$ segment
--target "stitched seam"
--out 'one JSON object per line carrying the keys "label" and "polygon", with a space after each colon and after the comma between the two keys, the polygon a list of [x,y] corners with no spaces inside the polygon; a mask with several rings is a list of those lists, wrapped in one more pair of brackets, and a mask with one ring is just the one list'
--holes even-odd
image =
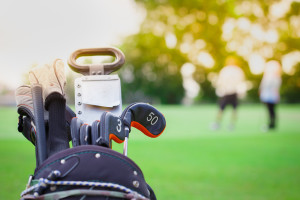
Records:
{"label": "stitched seam", "polygon": [[32,109],[34,108],[30,106],[25,104],[18,104],[18,107],[23,106],[28,107]]}

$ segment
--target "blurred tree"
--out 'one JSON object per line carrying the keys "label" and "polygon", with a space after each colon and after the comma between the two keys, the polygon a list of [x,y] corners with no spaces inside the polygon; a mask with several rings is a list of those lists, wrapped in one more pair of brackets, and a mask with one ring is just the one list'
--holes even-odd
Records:
{"label": "blurred tree", "polygon": [[126,54],[126,65],[122,68],[121,77],[123,85],[122,91],[124,102],[130,102],[140,100],[149,102],[168,103],[180,103],[183,93],[182,78],[180,74],[180,67],[184,62],[185,59],[181,56],[175,56],[180,54],[167,48],[166,44],[161,38],[150,33],[146,32],[147,33],[140,33],[138,37],[132,35],[132,40],[129,38],[124,45]]}
{"label": "blurred tree", "polygon": [[283,83],[285,83],[282,87],[281,89],[282,99],[283,102],[292,103],[299,103],[300,101],[300,64],[298,64],[295,68],[295,72],[293,76],[286,74],[284,74],[282,78],[283,78]]}
{"label": "blurred tree", "polygon": [[[161,103],[181,103],[183,99],[187,97],[187,88],[197,90],[196,84],[189,84],[191,80],[184,79],[182,66],[187,63],[191,63],[194,67],[186,68],[192,71],[193,76],[187,78],[200,84],[200,91],[198,96],[188,96],[198,102],[216,101],[216,97],[213,86],[215,78],[222,67],[227,56],[234,55],[240,59],[242,67],[249,81],[248,86],[248,101],[258,101],[258,87],[265,62],[272,59],[283,61],[283,57],[294,50],[299,51],[300,47],[300,14],[300,2],[291,0],[283,1],[262,0],[244,1],[233,0],[229,1],[221,0],[212,1],[198,0],[181,1],[177,0],[135,0],[147,9],[147,15],[138,33],[127,38],[121,48],[126,56],[126,64],[122,69],[121,76],[123,87],[123,101],[128,102],[139,100]],[[287,67],[283,66],[285,73],[283,83],[283,100],[290,102],[295,91],[295,81],[299,79],[299,74],[289,72]],[[292,101],[300,102],[300,98]]]}

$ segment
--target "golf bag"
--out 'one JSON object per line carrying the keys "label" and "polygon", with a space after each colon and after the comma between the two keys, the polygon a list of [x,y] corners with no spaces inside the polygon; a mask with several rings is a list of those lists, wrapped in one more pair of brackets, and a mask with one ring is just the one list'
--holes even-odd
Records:
{"label": "golf bag", "polygon": [[131,159],[111,149],[94,145],[83,145],[59,152],[50,157],[46,160],[35,170],[34,179],[29,182],[31,186],[21,194],[23,200],[32,199],[63,199],[70,200],[83,199],[87,200],[100,199],[106,200],[131,199],[156,199],[154,193],[150,187],[145,181],[142,171]]}
{"label": "golf bag", "polygon": [[[156,137],[160,135],[165,127],[165,120],[162,114],[148,104],[140,103],[131,104],[121,115],[121,111],[122,105],[120,83],[117,75],[106,75],[120,68],[124,62],[124,55],[120,50],[113,48],[101,48],[99,49],[84,49],[74,52],[71,56],[69,62],[70,67],[75,71],[83,74],[84,76],[75,81],[75,91],[76,115],[68,106],[66,110],[66,124],[70,140],[73,144],[72,148],[66,149],[52,155],[45,159],[41,159],[41,152],[37,152],[39,161],[35,170],[34,175],[29,177],[27,187],[21,194],[21,199],[24,200],[34,199],[39,200],[52,200],[56,199],[75,200],[116,200],[120,199],[151,200],[156,200],[154,192],[146,182],[143,174],[141,170],[131,159],[127,157],[127,148],[125,155],[111,149],[111,140],[121,143],[128,137],[131,125],[137,128],[150,137]],[[47,119],[41,111],[42,107],[36,108],[41,105],[35,103],[35,116],[34,124],[30,121],[28,117],[20,117],[18,130],[23,133],[25,137],[31,141],[39,148],[40,134],[46,134],[45,128]],[[92,65],[84,66],[76,64],[77,57],[86,55],[112,55],[116,57],[116,61],[112,63],[107,63],[95,66]],[[135,119],[134,114],[146,110],[149,114],[149,116],[142,114],[143,120]],[[105,88],[109,86],[116,89],[112,91]],[[158,119],[163,119],[162,123],[158,123]],[[91,89],[95,90],[91,95]],[[116,127],[115,133],[112,127]],[[101,91],[105,91],[104,95]],[[34,96],[32,100],[36,100]]]}

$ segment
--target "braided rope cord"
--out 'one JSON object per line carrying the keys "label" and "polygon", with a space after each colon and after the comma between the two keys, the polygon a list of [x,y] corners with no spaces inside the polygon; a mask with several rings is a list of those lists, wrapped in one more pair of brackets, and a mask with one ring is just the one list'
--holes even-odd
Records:
{"label": "braided rope cord", "polygon": [[54,185],[73,186],[80,186],[99,187],[110,188],[117,189],[119,190],[133,195],[139,197],[139,199],[144,199],[146,200],[147,198],[140,194],[124,186],[117,184],[113,183],[99,182],[79,181],[52,181],[47,179],[41,178],[38,183],[29,188],[25,190],[21,193],[21,197],[22,197],[27,194],[40,187],[47,187],[47,185]]}
{"label": "braided rope cord", "polygon": [[40,196],[28,195],[23,196],[23,199],[29,199],[46,200],[63,199],[72,196],[84,195],[95,196],[107,196],[121,198],[125,199],[138,200],[150,200],[148,199],[143,199],[139,197],[135,194],[131,194],[120,192],[104,190],[97,190],[79,189],[76,189],[72,190],[62,191],[58,192],[50,193]]}

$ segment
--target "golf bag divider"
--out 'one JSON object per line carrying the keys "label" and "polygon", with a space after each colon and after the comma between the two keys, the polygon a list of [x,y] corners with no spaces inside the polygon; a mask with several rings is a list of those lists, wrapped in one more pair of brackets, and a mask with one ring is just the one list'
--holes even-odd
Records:
{"label": "golf bag divider", "polygon": [[120,80],[118,75],[94,75],[92,76],[83,76],[75,80],[75,108],[77,116],[80,119],[85,123],[92,124],[94,120],[99,120],[103,112],[108,111],[113,113],[117,115],[120,115],[122,111],[121,86]]}
{"label": "golf bag divider", "polygon": [[[53,182],[59,182],[59,185],[51,184],[47,186],[43,186],[43,193],[39,195],[56,192],[77,189],[107,190],[121,192],[128,192],[124,188],[140,195],[144,198],[149,199],[151,195],[150,193],[151,189],[145,181],[142,171],[132,160],[116,151],[104,147],[93,145],[84,145],[62,151],[51,156],[46,160],[35,170],[34,179],[31,184],[32,185],[38,181],[44,179],[50,179],[49,174],[56,170],[60,172],[60,176],[56,177],[56,180],[49,180]],[[102,187],[88,184],[89,182],[98,183],[107,183]],[[75,183],[69,185],[67,184],[63,185],[62,182],[71,183]],[[75,197],[65,199],[76,199]],[[55,185],[55,189],[50,187]],[[102,199],[100,196],[96,199]],[[79,184],[80,181],[83,184]]]}
{"label": "golf bag divider", "polygon": [[[125,61],[125,57],[123,53],[119,49],[110,47],[106,47],[102,48],[96,48],[80,49],[72,53],[68,61],[70,68],[75,72],[83,74],[85,76],[75,79],[75,105],[76,113],[77,117],[85,123],[91,124],[101,116],[103,112],[108,111],[113,113],[119,116],[121,114],[122,110],[121,83],[118,75],[108,75],[111,73],[121,68]],[[115,57],[115,59],[112,63],[90,64],[77,64],[76,59],[82,56],[100,56],[110,55]]]}

